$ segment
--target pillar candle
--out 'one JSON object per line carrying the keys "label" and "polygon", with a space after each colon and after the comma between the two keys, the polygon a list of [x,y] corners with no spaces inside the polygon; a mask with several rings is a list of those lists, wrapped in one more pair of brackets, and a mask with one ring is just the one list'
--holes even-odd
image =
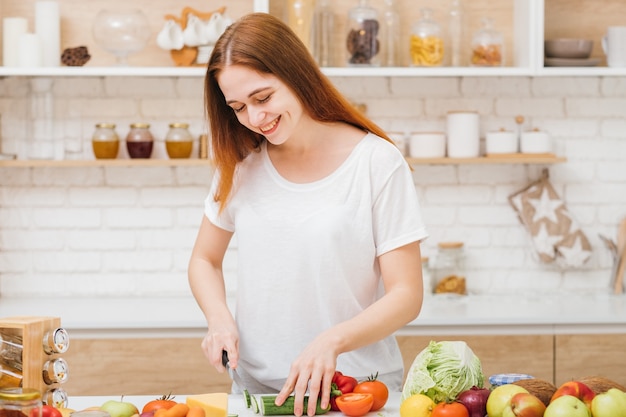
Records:
{"label": "pillar candle", "polygon": [[40,37],[42,53],[42,66],[59,66],[61,53],[60,48],[60,20],[59,5],[57,1],[37,1],[35,4],[35,33]]}
{"label": "pillar candle", "polygon": [[40,67],[42,64],[42,56],[41,43],[38,35],[31,33],[26,33],[21,35],[18,43],[19,53],[19,61],[18,66],[23,67]]}
{"label": "pillar candle", "polygon": [[18,17],[8,17],[3,19],[3,65],[9,67],[15,67],[19,65],[19,47],[20,37],[27,32],[28,23],[26,18]]}

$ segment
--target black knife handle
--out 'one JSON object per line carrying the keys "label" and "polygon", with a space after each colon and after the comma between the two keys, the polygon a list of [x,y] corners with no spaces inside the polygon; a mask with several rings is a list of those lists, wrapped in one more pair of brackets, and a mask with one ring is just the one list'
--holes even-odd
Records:
{"label": "black knife handle", "polygon": [[229,357],[228,359],[228,354],[226,350],[223,350],[222,353],[222,364],[224,367],[228,367]]}

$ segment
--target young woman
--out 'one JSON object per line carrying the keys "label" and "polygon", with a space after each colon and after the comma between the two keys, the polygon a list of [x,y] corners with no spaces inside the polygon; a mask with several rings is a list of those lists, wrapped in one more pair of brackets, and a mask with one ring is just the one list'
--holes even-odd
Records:
{"label": "young woman", "polygon": [[[232,366],[237,368],[250,393],[278,392],[277,404],[282,404],[289,394],[295,394],[296,415],[313,414],[318,396],[325,407],[329,401],[331,380],[336,369],[361,380],[374,373],[393,390],[400,390],[403,379],[403,362],[393,333],[418,316],[423,299],[419,242],[427,236],[421,217],[411,172],[401,153],[379,127],[353,108],[321,72],[310,54],[290,28],[270,14],[254,13],[232,24],[219,39],[209,60],[205,83],[206,112],[210,122],[212,153],[216,171],[189,266],[189,283],[209,327],[201,347],[211,364],[221,371],[222,350],[227,352]],[[233,234],[237,237],[237,290],[235,315],[228,310],[221,263]],[[305,392],[310,397],[308,410],[302,409]]]}

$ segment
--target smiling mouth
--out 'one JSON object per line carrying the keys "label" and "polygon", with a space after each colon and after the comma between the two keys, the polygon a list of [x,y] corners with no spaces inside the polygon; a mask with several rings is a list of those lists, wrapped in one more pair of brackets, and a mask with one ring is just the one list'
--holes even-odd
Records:
{"label": "smiling mouth", "polygon": [[262,127],[260,127],[260,129],[262,133],[266,134],[270,132],[275,128],[278,123],[280,119],[280,116],[278,117],[268,124]]}

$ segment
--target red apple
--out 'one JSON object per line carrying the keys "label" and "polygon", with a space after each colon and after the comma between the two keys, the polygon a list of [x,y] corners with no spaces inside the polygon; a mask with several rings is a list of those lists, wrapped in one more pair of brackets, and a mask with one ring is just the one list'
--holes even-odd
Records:
{"label": "red apple", "polygon": [[570,395],[579,399],[584,402],[589,409],[592,401],[596,394],[585,384],[581,382],[577,381],[569,381],[564,383],[556,390],[550,400],[553,401],[557,398],[566,395]]}
{"label": "red apple", "polygon": [[544,403],[539,398],[532,394],[528,393],[517,393],[510,399],[510,407],[514,416],[519,417],[543,417],[546,407]]}

